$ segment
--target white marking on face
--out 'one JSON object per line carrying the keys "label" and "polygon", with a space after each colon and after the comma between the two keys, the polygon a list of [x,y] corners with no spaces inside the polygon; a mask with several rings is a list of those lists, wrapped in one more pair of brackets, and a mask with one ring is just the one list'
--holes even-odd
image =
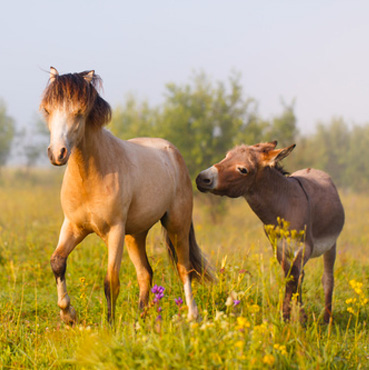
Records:
{"label": "white marking on face", "polygon": [[66,112],[63,110],[56,110],[53,114],[49,122],[50,136],[50,146],[53,151],[57,152],[63,147],[67,148],[69,153],[70,148],[70,144],[68,138],[69,127],[68,126],[68,118]]}

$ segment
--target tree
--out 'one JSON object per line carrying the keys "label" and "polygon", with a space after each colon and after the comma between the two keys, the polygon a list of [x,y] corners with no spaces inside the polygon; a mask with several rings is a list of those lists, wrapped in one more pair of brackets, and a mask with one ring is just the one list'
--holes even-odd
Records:
{"label": "tree", "polygon": [[129,95],[124,105],[119,106],[114,110],[112,120],[109,127],[113,134],[125,140],[136,137],[151,136],[156,136],[155,131],[157,124],[157,108],[151,108],[147,102],[138,103],[134,97],[135,96]]}
{"label": "tree", "polygon": [[296,139],[298,134],[297,121],[294,111],[294,101],[289,105],[288,105],[282,101],[282,105],[284,109],[281,115],[274,117],[271,124],[270,129],[267,135],[267,141],[277,140],[280,146],[285,147],[290,145],[294,143]]}
{"label": "tree", "polygon": [[10,154],[12,143],[15,133],[15,124],[13,119],[7,114],[6,107],[5,103],[0,99],[0,166],[4,166],[8,159]]}
{"label": "tree", "polygon": [[49,138],[49,132],[45,123],[43,119],[41,119],[39,115],[36,115],[34,119],[34,124],[29,128],[25,129],[21,132],[20,139],[22,143],[22,154],[25,158],[26,162],[26,168],[28,169],[35,165],[39,162],[40,158],[46,160],[47,158],[46,156]]}
{"label": "tree", "polygon": [[177,146],[184,156],[192,178],[196,176],[200,171],[220,160],[225,154],[230,149],[235,145],[238,135],[247,125],[248,110],[252,102],[244,98],[239,75],[235,74],[230,77],[227,85],[220,82],[214,84],[203,72],[193,76],[191,82],[183,86],[179,86],[173,83],[167,85],[166,97],[158,124],[158,132]]}

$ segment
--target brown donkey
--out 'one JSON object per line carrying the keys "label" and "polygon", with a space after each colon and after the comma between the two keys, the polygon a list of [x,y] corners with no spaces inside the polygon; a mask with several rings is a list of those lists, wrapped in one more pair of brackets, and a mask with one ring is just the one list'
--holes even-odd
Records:
{"label": "brown donkey", "polygon": [[208,191],[217,195],[223,195],[234,198],[243,196],[264,225],[277,225],[277,217],[282,218],[290,223],[290,230],[305,231],[305,246],[299,248],[292,259],[288,257],[287,251],[282,247],[282,242],[277,248],[277,257],[283,268],[286,275],[291,274],[287,281],[283,309],[283,313],[285,320],[290,317],[292,295],[297,292],[303,278],[303,267],[310,258],[324,255],[324,272],[322,281],[325,293],[325,308],[324,319],[327,323],[331,317],[332,307],[332,297],[334,282],[333,272],[336,254],[336,241],[344,225],[344,210],[335,186],[329,176],[324,172],[313,169],[299,170],[288,177],[278,162],[290,154],[295,145],[282,149],[276,149],[277,141],[269,143],[262,143],[250,146],[241,145],[227,153],[225,159],[200,173],[196,180],[198,189],[203,192]]}
{"label": "brown donkey", "polygon": [[61,309],[61,318],[68,323],[76,322],[76,315],[67,292],[65,276],[68,255],[89,234],[94,232],[101,237],[108,247],[108,266],[105,281],[105,290],[108,306],[108,320],[114,319],[115,305],[119,291],[119,273],[125,240],[130,258],[135,266],[140,290],[139,303],[141,309],[148,304],[152,272],[146,253],[145,242],[148,231],[159,219],[166,230],[168,246],[177,263],[178,272],[183,283],[189,318],[196,318],[199,314],[191,291],[191,276],[210,278],[206,263],[196,242],[192,221],[193,198],[191,181],[184,161],[178,150],[170,143],[161,139],[141,138],[123,142],[101,126],[108,123],[111,117],[110,105],[96,92],[101,80],[93,71],[71,74],[59,75],[56,69],[51,67],[49,84],[44,92],[40,107],[45,116],[50,133],[49,158],[52,164],[60,166],[68,162],[61,191],[61,202],[65,217],[61,230],[57,247],[51,258],[51,266],[56,279],[58,296],[58,305]]}

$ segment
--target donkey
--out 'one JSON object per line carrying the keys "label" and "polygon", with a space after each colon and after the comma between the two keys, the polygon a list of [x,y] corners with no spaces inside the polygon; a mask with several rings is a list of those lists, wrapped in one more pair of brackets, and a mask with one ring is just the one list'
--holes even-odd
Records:
{"label": "donkey", "polygon": [[[305,231],[305,243],[295,253],[294,259],[288,257],[289,251],[283,248],[284,243],[279,243],[276,254],[286,276],[288,276],[283,306],[283,315],[285,320],[289,320],[291,309],[291,299],[301,285],[303,278],[303,267],[309,259],[323,255],[324,259],[324,272],[322,280],[325,294],[325,304],[324,321],[329,322],[332,312],[332,298],[334,282],[333,272],[336,254],[336,241],[344,225],[344,211],[336,188],[328,174],[322,171],[310,168],[297,171],[288,176],[279,163],[283,159],[288,156],[296,145],[281,149],[276,149],[277,141],[267,143],[261,143],[251,146],[241,145],[229,151],[224,159],[198,175],[196,181],[197,186],[200,191],[236,198],[243,196],[264,225],[277,225],[277,219],[282,218],[290,223],[290,230]],[[302,319],[305,319],[305,313],[301,307]],[[299,301],[302,302],[300,293]]]}
{"label": "donkey", "polygon": [[51,258],[51,267],[55,275],[61,319],[70,325],[76,322],[76,313],[70,302],[67,291],[65,273],[69,254],[89,233],[96,233],[108,246],[108,267],[104,285],[108,309],[108,321],[114,321],[115,307],[120,285],[119,277],[124,241],[127,246],[128,254],[136,269],[139,287],[139,306],[143,309],[148,303],[153,273],[147,257],[145,243],[149,230],[159,219],[166,230],[166,239],[171,255],[177,263],[178,274],[183,283],[189,319],[197,319],[198,311],[191,289],[191,277],[211,279],[211,273],[207,268],[208,264],[196,242],[192,219],[193,198],[191,181],[184,161],[177,148],[166,140],[155,138],[137,138],[123,142],[102,127],[111,120],[111,107],[99,94],[97,89],[101,86],[101,79],[92,71],[61,75],[51,66],[49,82],[44,92],[40,106],[50,132],[50,145],[48,149],[48,157],[53,165],[60,166],[67,164],[61,191],[61,203],[65,218],[60,233],[58,245]]}

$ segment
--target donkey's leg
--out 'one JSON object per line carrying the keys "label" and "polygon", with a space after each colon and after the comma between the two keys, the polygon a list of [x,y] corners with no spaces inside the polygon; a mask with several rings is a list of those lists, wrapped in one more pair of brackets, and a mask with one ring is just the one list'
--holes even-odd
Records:
{"label": "donkey's leg", "polygon": [[104,283],[108,309],[107,318],[109,322],[114,321],[115,315],[115,306],[117,298],[119,294],[120,287],[119,274],[122,259],[124,240],[125,232],[124,225],[116,225],[110,229],[106,240],[108,248],[108,265],[107,272]]}
{"label": "donkey's leg", "polygon": [[61,309],[60,314],[62,320],[66,323],[71,325],[76,322],[76,313],[74,309],[70,304],[70,299],[67,290],[65,276],[68,256],[78,244],[82,241],[87,234],[82,232],[75,227],[66,219],[65,219],[61,229],[58,245],[51,258],[50,263],[56,280],[58,296],[58,305]]}
{"label": "donkey's leg", "polygon": [[125,240],[130,258],[134,265],[136,270],[138,282],[140,290],[139,299],[139,305],[142,310],[148,304],[149,300],[149,294],[152,281],[153,272],[147,258],[146,249],[145,245],[146,241],[147,231],[143,232],[144,233],[133,235],[126,235]]}
{"label": "donkey's leg", "polygon": [[333,273],[336,256],[336,244],[328,251],[323,254],[324,261],[324,271],[323,275],[322,280],[325,296],[325,303],[324,322],[328,323],[332,315],[332,299],[334,284],[334,275]]}
{"label": "donkey's leg", "polygon": [[[302,291],[302,284],[304,276],[303,268],[305,264],[309,258],[311,254],[311,247],[306,243],[305,247],[301,248],[297,253],[291,265],[287,263],[284,265],[284,269],[285,275],[288,279],[287,280],[284,300],[283,305],[283,316],[284,320],[289,320],[291,311],[291,301],[294,295],[298,292],[298,301],[302,306],[302,299],[301,295]],[[300,310],[301,321],[306,321],[306,315],[304,309],[301,307]]]}

